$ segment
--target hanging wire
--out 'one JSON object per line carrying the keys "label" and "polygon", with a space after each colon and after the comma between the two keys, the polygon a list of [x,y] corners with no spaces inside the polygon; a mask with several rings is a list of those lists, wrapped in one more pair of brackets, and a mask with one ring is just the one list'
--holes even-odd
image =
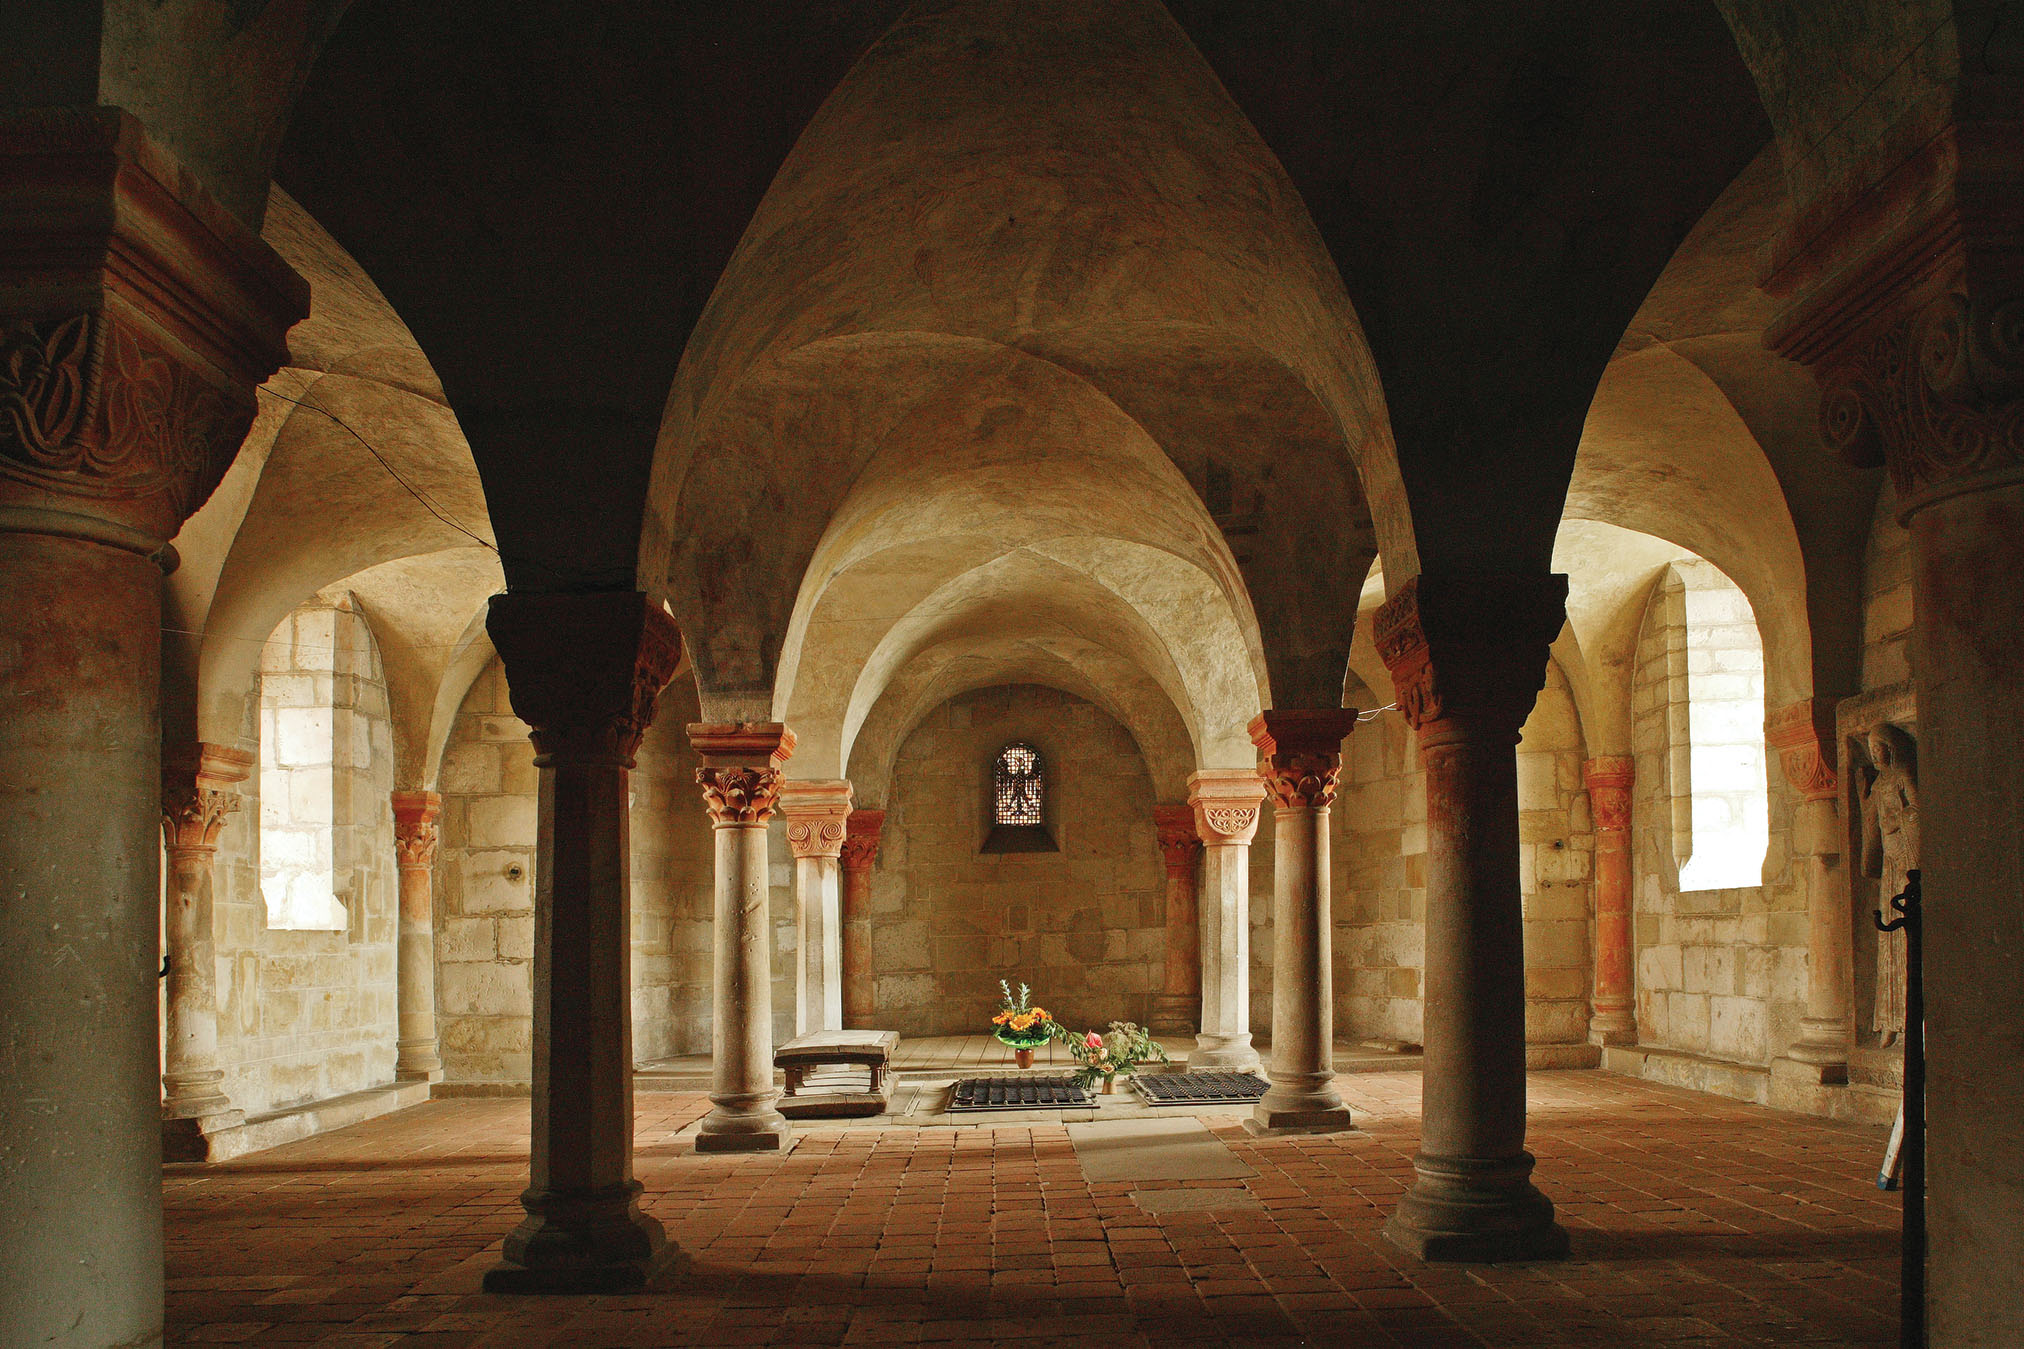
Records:
{"label": "hanging wire", "polygon": [[1357,712],[1356,720],[1359,724],[1373,720],[1387,712],[1398,710],[1398,703],[1395,701],[1382,707],[1365,711]]}

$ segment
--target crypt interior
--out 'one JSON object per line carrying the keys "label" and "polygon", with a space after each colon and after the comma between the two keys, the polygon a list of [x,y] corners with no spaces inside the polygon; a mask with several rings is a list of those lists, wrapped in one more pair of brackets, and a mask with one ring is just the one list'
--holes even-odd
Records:
{"label": "crypt interior", "polygon": [[[1908,942],[1871,919],[1918,872],[1924,901],[1925,1322],[1935,1346],[2024,1345],[2024,27],[2014,4],[1927,0],[1392,3],[1301,0],[961,0],[470,6],[435,0],[98,0],[0,8],[0,1338],[1,1343],[753,1343],[1023,1337],[1399,1344],[1897,1343],[1899,1197],[1874,1179],[1906,1082]],[[1253,1109],[1201,1116],[1234,1214],[1099,1180],[1072,1118],[788,1120],[778,1108],[774,1049],[810,1032],[892,1030],[905,1045],[987,1035],[1006,978],[1072,1028],[1147,1025],[1187,1071],[1258,1071],[1271,1087]]]}

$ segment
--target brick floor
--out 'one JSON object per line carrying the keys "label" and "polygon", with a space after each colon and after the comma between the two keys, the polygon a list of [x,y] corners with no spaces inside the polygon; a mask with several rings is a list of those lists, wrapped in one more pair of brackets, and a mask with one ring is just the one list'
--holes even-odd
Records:
{"label": "brick floor", "polygon": [[693,1093],[639,1096],[637,1169],[650,1207],[694,1261],[666,1290],[624,1297],[514,1298],[480,1295],[477,1281],[519,1213],[528,1125],[525,1100],[448,1099],[222,1166],[168,1168],[166,1187],[170,1342],[443,1347],[951,1343],[979,1340],[1124,1346],[1172,1343],[1394,1346],[1895,1344],[1898,1197],[1873,1188],[1884,1131],[1795,1116],[1596,1072],[1535,1073],[1530,1083],[1536,1174],[1573,1236],[1573,1260],[1520,1266],[1424,1266],[1386,1247],[1377,1230],[1409,1178],[1418,1125],[1418,1075],[1386,1072],[1339,1079],[1362,1128],[1352,1135],[1256,1141],[1231,1114],[1204,1119],[1258,1174],[1254,1179],[1187,1183],[1187,1208],[1133,1197],[1181,1182],[1087,1183],[1063,1127],[807,1129],[786,1157],[695,1157],[678,1134],[708,1107]]}

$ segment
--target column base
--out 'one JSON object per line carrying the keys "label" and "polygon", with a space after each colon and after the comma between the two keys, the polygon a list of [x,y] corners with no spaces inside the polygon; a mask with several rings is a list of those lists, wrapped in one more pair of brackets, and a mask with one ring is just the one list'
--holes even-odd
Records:
{"label": "column base", "polygon": [[785,1151],[792,1145],[793,1137],[789,1121],[773,1105],[778,1093],[769,1092],[756,1096],[711,1096],[716,1107],[700,1122],[694,1149],[700,1153],[723,1153]]}
{"label": "column base", "polygon": [[1802,1037],[1788,1048],[1782,1060],[1794,1065],[1800,1065],[1817,1075],[1814,1080],[1823,1085],[1838,1085],[1846,1082],[1849,1054],[1847,1027],[1831,1023],[1816,1023],[1809,1019],[1802,1019]]}
{"label": "column base", "polygon": [[246,1119],[244,1111],[230,1107],[226,1101],[227,1108],[202,1115],[166,1115],[162,1122],[162,1149],[164,1162],[202,1162],[212,1160],[211,1136],[243,1126]]}
{"label": "column base", "polygon": [[1528,1152],[1515,1159],[1493,1159],[1414,1157],[1417,1178],[1382,1231],[1389,1243],[1422,1260],[1487,1263],[1559,1259],[1569,1255],[1569,1237],[1554,1220],[1553,1203],[1528,1180],[1535,1161]]}
{"label": "column base", "polygon": [[1161,994],[1154,998],[1148,1020],[1148,1029],[1157,1035],[1183,1036],[1196,1034],[1199,1026],[1200,1006],[1200,995],[1184,995]]}
{"label": "column base", "polygon": [[1224,1072],[1262,1072],[1262,1062],[1252,1042],[1251,1032],[1223,1033],[1203,1032],[1197,1035],[1197,1049],[1188,1057],[1187,1066],[1189,1072],[1209,1071]]}
{"label": "column base", "polygon": [[1587,1037],[1589,1043],[1599,1046],[1623,1046],[1634,1045],[1637,1041],[1635,1018],[1628,1014],[1595,1013],[1591,1016]]}
{"label": "column base", "polygon": [[483,1275],[483,1290],[492,1293],[535,1294],[611,1293],[640,1290],[654,1275],[687,1262],[683,1251],[667,1241],[661,1222],[638,1211],[639,1182],[631,1181],[603,1190],[570,1194],[528,1192],[521,1197],[529,1216],[504,1240],[502,1264]]}
{"label": "column base", "polygon": [[426,1049],[419,1048],[412,1050],[397,1044],[397,1055],[395,1067],[396,1080],[435,1083],[445,1080],[445,1069],[434,1042],[428,1042]]}
{"label": "column base", "polygon": [[1294,1081],[1283,1081],[1276,1075],[1272,1076],[1274,1084],[1255,1108],[1252,1118],[1244,1122],[1246,1129],[1255,1136],[1340,1132],[1354,1128],[1351,1113],[1333,1088],[1332,1074],[1318,1082],[1305,1075]]}

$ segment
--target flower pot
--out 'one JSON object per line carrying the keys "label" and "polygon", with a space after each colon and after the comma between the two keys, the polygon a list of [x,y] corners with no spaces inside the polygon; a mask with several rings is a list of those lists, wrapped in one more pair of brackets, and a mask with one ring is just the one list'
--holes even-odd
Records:
{"label": "flower pot", "polygon": [[1107,1074],[1102,1078],[1101,1094],[1115,1094],[1115,1075]]}
{"label": "flower pot", "polygon": [[1034,1050],[1029,1048],[1014,1049],[1014,1059],[1018,1068],[1025,1069],[1032,1067],[1034,1059]]}

